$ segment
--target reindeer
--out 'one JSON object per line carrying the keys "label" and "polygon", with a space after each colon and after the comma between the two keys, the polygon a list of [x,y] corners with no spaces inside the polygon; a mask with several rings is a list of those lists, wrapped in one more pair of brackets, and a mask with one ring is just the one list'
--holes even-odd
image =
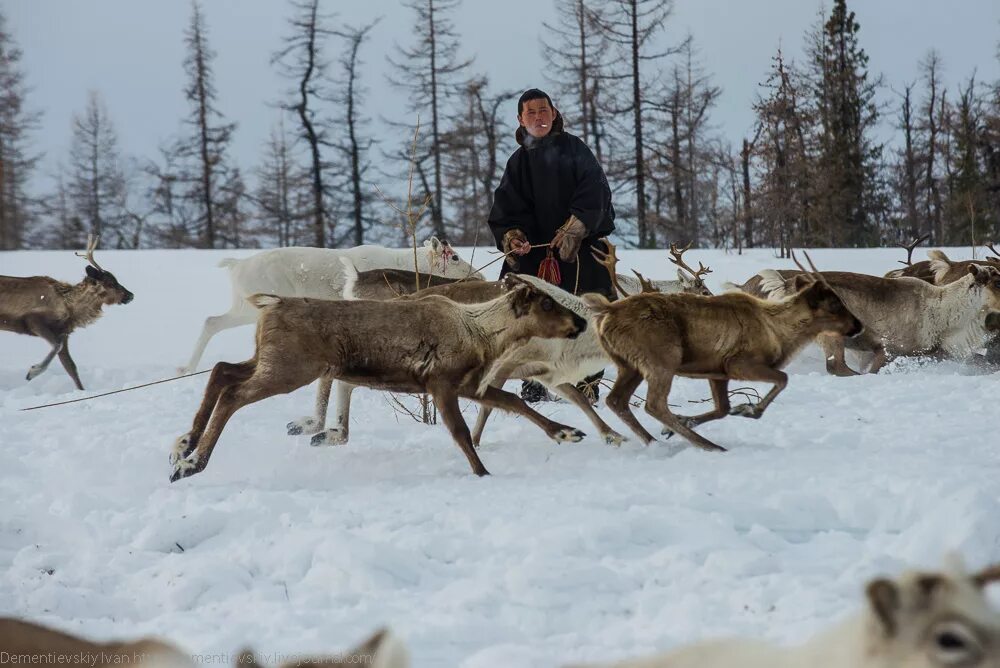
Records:
{"label": "reindeer", "polygon": [[[408,270],[390,269],[377,269],[360,272],[349,258],[341,258],[345,276],[345,285],[342,295],[344,300],[412,300],[434,295],[445,297],[459,303],[474,304],[486,302],[501,296],[503,292],[500,281],[494,281],[436,278],[444,282],[414,291],[418,275]],[[290,436],[312,435],[311,445],[343,445],[349,441],[349,414],[354,385],[341,381],[336,382],[336,402],[334,427],[326,430],[326,421],[333,380],[325,377],[318,384],[314,414],[289,421],[286,426],[287,432]]]}
{"label": "reindeer", "polygon": [[[943,251],[937,250],[931,250],[927,251],[928,259],[915,263],[910,262],[913,246],[904,246],[908,251],[907,262],[898,261],[906,266],[902,269],[893,270],[885,274],[886,278],[912,277],[937,285],[944,285],[954,282],[967,274],[969,265],[974,264],[981,266],[1000,268],[1000,253],[995,248],[993,244],[989,243],[984,245],[998,257],[988,257],[982,260],[951,261]],[[925,240],[929,234],[914,242]]]}
{"label": "reindeer", "polygon": [[478,395],[481,378],[499,356],[532,337],[575,337],[586,329],[587,321],[512,274],[505,278],[507,294],[483,304],[465,305],[437,296],[407,302],[331,301],[263,295],[251,296],[251,303],[261,310],[254,358],[238,364],[222,362],[215,365],[191,430],[176,441],[171,459],[174,466],[171,482],[203,471],[227,421],[241,407],[277,394],[291,392],[321,377],[393,392],[427,393],[432,396],[442,418],[476,475],[489,475],[472,446],[471,436],[459,410],[459,396],[514,412],[528,418],[556,441],[580,441],[583,432],[551,421],[528,407],[519,397],[493,387]]}
{"label": "reindeer", "polygon": [[656,656],[611,664],[609,668],[839,668],[1000,668],[1000,614],[987,600],[983,588],[1000,578],[1000,566],[993,566],[973,574],[967,573],[959,563],[939,572],[907,572],[897,579],[877,578],[866,584],[864,609],[799,646],[786,647],[750,639],[732,639],[704,641]]}
{"label": "reindeer", "polygon": [[324,249],[304,247],[279,248],[262,252],[245,259],[223,259],[218,266],[229,269],[233,298],[232,306],[227,313],[207,318],[188,364],[180,370],[189,373],[196,368],[211,338],[223,330],[254,323],[259,312],[248,304],[247,298],[256,293],[266,293],[280,296],[331,299],[341,299],[345,279],[340,258],[349,258],[358,269],[389,268],[413,268],[416,261],[418,271],[425,275],[435,274],[451,278],[482,277],[446,243],[433,237],[424,242],[424,249],[418,252],[411,248],[392,249],[371,245],[364,245],[348,249]]}
{"label": "reindeer", "polygon": [[677,293],[696,294],[708,296],[713,294],[704,283],[703,276],[713,271],[699,262],[699,270],[694,270],[683,261],[683,254],[690,249],[691,243],[683,249],[678,249],[674,243],[670,248],[671,262],[678,266],[677,272],[678,280],[647,280],[638,271],[634,270],[635,278],[617,272],[617,261],[616,247],[606,238],[602,240],[608,249],[607,253],[596,248],[590,249],[594,258],[608,269],[614,286],[621,296],[627,296],[641,292],[661,292],[667,294]]}
{"label": "reindeer", "polygon": [[[583,300],[592,311],[599,341],[618,369],[616,381],[605,402],[647,444],[655,439],[632,414],[628,401],[643,379],[649,386],[644,409],[673,433],[679,433],[695,445],[711,452],[725,449],[694,432],[691,427],[732,414],[758,419],[787,384],[787,375],[780,370],[807,342],[823,331],[852,337],[860,333],[863,326],[819,273],[814,270],[796,278],[796,293],[776,304],[737,292],[709,297],[685,294],[638,294],[614,303],[597,294],[585,294]],[[675,376],[709,379],[715,406],[714,410],[691,417],[676,416],[668,409],[668,396]],[[773,382],[774,386],[761,402],[730,408],[728,390],[729,380]]]}
{"label": "reindeer", "polygon": [[[385,268],[359,271],[350,258],[341,258],[345,280],[341,297],[346,300],[387,300],[397,298],[419,298],[435,293],[461,303],[476,303],[488,301],[497,297],[502,293],[499,281],[487,281],[476,278],[449,278],[434,276],[421,276],[410,270]],[[418,280],[423,284],[417,289]]]}
{"label": "reindeer", "polygon": [[[589,326],[580,336],[573,339],[533,338],[523,345],[513,348],[493,364],[493,368],[484,375],[481,387],[488,385],[501,388],[508,379],[528,379],[540,382],[557,394],[582,409],[607,443],[620,444],[624,439],[598,415],[585,395],[576,387],[575,383],[604,369],[609,362]],[[317,395],[315,414],[287,423],[288,435],[312,434],[311,445],[344,445],[349,439],[349,410],[354,385],[337,382],[334,428],[325,429],[331,386],[322,380]],[[344,259],[348,277],[343,298],[388,299],[394,288],[412,284],[412,276],[405,276],[405,272],[385,273],[385,277],[380,279],[383,270],[358,272]],[[434,295],[443,296],[457,302],[469,304],[480,303],[494,299],[500,294],[499,282],[475,281],[459,281],[397,296],[397,300],[412,300]],[[520,279],[532,285],[582,317],[587,319],[590,314],[581,299],[537,277],[519,274]],[[473,444],[478,447],[487,421],[492,411],[487,405],[480,408],[472,434]]]}
{"label": "reindeer", "polygon": [[[198,665],[191,654],[160,640],[149,638],[131,641],[95,642],[34,623],[14,618],[0,618],[0,654],[14,663],[33,664],[78,664],[94,668],[128,665],[142,665],[154,668],[194,668]],[[335,657],[313,657],[281,663],[281,668],[304,668],[319,666],[335,667],[364,665],[374,668],[407,668],[409,661],[407,650],[401,641],[385,629],[380,629],[359,646]],[[252,651],[247,649],[238,654],[234,665],[238,667],[261,668]]]}
{"label": "reindeer", "polygon": [[[865,334],[849,342],[836,335],[819,336],[817,340],[824,352],[828,373],[841,376],[857,375],[844,360],[844,347],[874,353],[868,372],[876,373],[893,357],[927,354],[943,355],[955,359],[969,359],[976,349],[987,343],[985,316],[991,311],[1000,310],[1000,269],[970,262],[962,279],[943,286],[932,285],[916,278],[905,277],[890,279],[848,272],[823,272],[824,277],[865,325]],[[798,273],[794,270],[763,270],[739,288],[751,294],[772,298],[783,298],[793,289],[790,283]]]}
{"label": "reindeer", "polygon": [[0,330],[40,337],[52,346],[47,356],[29,369],[25,379],[30,381],[45,371],[56,355],[79,391],[84,389],[68,347],[68,337],[75,330],[86,326],[101,317],[103,305],[128,304],[135,296],[120,284],[112,273],[104,270],[93,257],[99,241],[98,237],[90,235],[85,253],[76,255],[87,259],[86,278],[73,285],[45,276],[19,277],[0,276]]}

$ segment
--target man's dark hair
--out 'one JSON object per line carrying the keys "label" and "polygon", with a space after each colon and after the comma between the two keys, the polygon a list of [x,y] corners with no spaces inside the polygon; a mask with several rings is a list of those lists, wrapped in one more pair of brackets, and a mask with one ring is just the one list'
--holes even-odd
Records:
{"label": "man's dark hair", "polygon": [[519,117],[522,113],[524,104],[528,101],[539,99],[545,99],[554,111],[555,107],[551,99],[548,94],[541,90],[536,88],[532,88],[525,91],[518,100],[517,113]]}

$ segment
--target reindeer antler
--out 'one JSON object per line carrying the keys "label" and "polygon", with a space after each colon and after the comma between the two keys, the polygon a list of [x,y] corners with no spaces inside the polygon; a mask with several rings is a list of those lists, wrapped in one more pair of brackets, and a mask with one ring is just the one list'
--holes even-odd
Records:
{"label": "reindeer antler", "polygon": [[711,268],[705,267],[699,260],[699,269],[695,272],[687,263],[683,261],[682,257],[685,252],[690,249],[693,242],[690,242],[684,249],[678,249],[675,243],[671,243],[670,250],[670,261],[682,269],[688,272],[696,280],[705,275],[712,272]]}
{"label": "reindeer antler", "polygon": [[86,260],[97,269],[101,271],[104,271],[102,267],[94,260],[93,254],[99,242],[99,235],[88,235],[88,241],[85,253],[75,252],[75,255],[79,257],[85,257]]}
{"label": "reindeer antler", "polygon": [[656,287],[637,270],[633,269],[632,271],[639,281],[641,288],[641,293],[654,293],[661,292]]}
{"label": "reindeer antler", "polygon": [[616,246],[610,242],[606,237],[601,239],[608,249],[608,252],[602,251],[595,247],[591,247],[591,254],[597,262],[606,268],[610,275],[612,283],[618,292],[622,297],[632,296],[627,291],[622,288],[618,279],[616,268],[618,260],[616,254]]}
{"label": "reindeer antler", "polygon": [[1000,564],[994,564],[972,575],[972,578],[975,584],[981,587],[996,581],[1000,579]]}
{"label": "reindeer antler", "polygon": [[[984,244],[984,246],[1000,258],[1000,252],[994,246],[994,242],[989,242],[991,243]],[[988,261],[995,262],[1000,262],[1000,260],[992,258],[987,258]]]}
{"label": "reindeer antler", "polygon": [[905,266],[912,266],[912,253],[917,246],[924,241],[930,238],[931,234],[928,233],[920,237],[914,239],[908,244],[899,244],[899,246],[907,251],[907,261],[896,261]]}
{"label": "reindeer antler", "polygon": [[806,269],[799,261],[795,254],[793,249],[791,252],[791,257],[798,268],[804,273],[812,277],[827,287],[831,287],[821,273],[817,268],[806,251],[803,252],[809,264],[811,271]]}

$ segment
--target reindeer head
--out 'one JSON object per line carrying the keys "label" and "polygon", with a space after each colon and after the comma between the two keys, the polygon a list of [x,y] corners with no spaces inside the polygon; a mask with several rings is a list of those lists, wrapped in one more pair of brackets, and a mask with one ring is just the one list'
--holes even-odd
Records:
{"label": "reindeer head", "polygon": [[983,288],[984,292],[984,305],[991,310],[1000,310],[1000,269],[992,266],[969,264],[968,269],[969,273],[974,277],[974,281],[973,285],[977,285]]}
{"label": "reindeer head", "polygon": [[86,268],[87,277],[84,281],[89,281],[103,293],[102,303],[109,305],[118,304],[127,304],[133,300],[134,295],[120,284],[112,273],[101,268],[94,258],[93,254],[99,242],[99,237],[89,234],[87,248],[84,254],[76,253],[77,256],[86,258],[89,264]]}
{"label": "reindeer head", "polygon": [[997,668],[1000,664],[1000,614],[989,606],[983,594],[984,586],[1000,577],[1000,569],[993,567],[976,574],[966,574],[959,565],[957,571],[945,573],[908,573],[896,580],[881,578],[868,583],[866,591],[872,624],[869,630],[872,653],[878,656],[877,666],[897,666],[901,668]]}
{"label": "reindeer head", "polygon": [[428,263],[433,272],[448,278],[465,278],[469,277],[483,279],[483,275],[462,259],[448,242],[439,240],[435,235],[424,241],[424,246],[428,254]]}
{"label": "reindeer head", "polygon": [[524,321],[531,330],[533,336],[544,338],[567,338],[574,339],[587,328],[586,320],[556,301],[552,296],[530,284],[515,273],[505,274],[502,284],[504,290],[508,292],[507,299],[516,318]]}
{"label": "reindeer head", "polygon": [[818,327],[820,331],[831,332],[851,337],[859,335],[863,330],[863,323],[849,310],[840,297],[816,268],[808,254],[805,255],[811,270],[806,270],[792,252],[792,257],[796,264],[805,273],[794,276],[794,285],[798,298],[804,300],[812,313],[814,326]]}

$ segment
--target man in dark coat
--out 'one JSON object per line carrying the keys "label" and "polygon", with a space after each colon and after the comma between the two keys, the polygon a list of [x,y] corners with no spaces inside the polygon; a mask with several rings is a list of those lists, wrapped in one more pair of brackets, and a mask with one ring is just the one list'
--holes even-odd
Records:
{"label": "man in dark coat", "polygon": [[[615,295],[609,272],[591,256],[590,248],[598,239],[613,232],[615,214],[606,175],[590,149],[577,137],[564,131],[562,117],[547,94],[537,89],[529,89],[518,100],[518,128],[515,136],[519,147],[509,159],[500,183],[496,190],[488,222],[499,249],[509,254],[500,275],[510,272],[537,274],[550,251],[559,266],[560,287],[572,293],[599,292],[612,299]],[[538,383],[530,383],[521,391],[525,400],[537,400],[546,394]],[[547,247],[531,248],[546,243]],[[596,382],[593,387],[596,398]]]}

